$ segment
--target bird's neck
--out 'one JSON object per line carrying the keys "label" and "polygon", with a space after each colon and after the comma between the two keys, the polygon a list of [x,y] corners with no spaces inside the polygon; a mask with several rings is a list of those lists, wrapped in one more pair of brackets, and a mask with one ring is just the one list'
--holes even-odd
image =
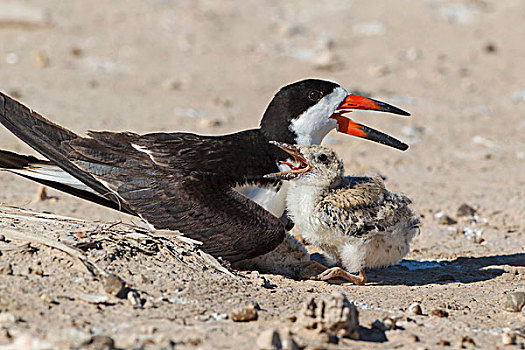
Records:
{"label": "bird's neck", "polygon": [[274,125],[262,123],[260,129],[263,135],[270,141],[276,141],[288,143],[293,144],[297,144],[297,135],[288,128],[276,127]]}

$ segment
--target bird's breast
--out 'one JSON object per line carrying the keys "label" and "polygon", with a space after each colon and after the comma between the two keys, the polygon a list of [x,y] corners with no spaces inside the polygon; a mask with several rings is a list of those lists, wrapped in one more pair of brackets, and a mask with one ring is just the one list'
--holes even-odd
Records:
{"label": "bird's breast", "polygon": [[286,197],[289,186],[289,182],[284,182],[277,186],[267,186],[265,187],[249,185],[241,186],[234,188],[239,192],[257,203],[275,216],[280,217],[284,213],[286,206]]}

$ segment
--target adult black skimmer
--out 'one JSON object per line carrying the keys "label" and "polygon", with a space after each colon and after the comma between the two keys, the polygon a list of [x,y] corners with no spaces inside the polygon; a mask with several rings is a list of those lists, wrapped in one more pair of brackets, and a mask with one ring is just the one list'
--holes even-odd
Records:
{"label": "adult black skimmer", "polygon": [[[419,220],[409,207],[410,199],[403,195],[389,192],[380,178],[342,176],[344,172],[343,163],[332,150],[322,146],[302,146],[276,142],[272,142],[290,154],[294,160],[290,162],[285,162],[289,170],[267,175],[266,178],[274,179],[291,180],[286,200],[288,213],[307,242],[319,247],[329,256],[337,261],[338,266],[330,269],[316,263],[312,263],[326,270],[316,277],[322,280],[327,280],[334,277],[341,277],[357,284],[366,284],[365,267],[380,267],[398,263],[408,252],[411,239],[419,232]],[[349,273],[342,268],[352,272],[359,272],[359,277]]]}
{"label": "adult black skimmer", "polygon": [[88,137],[83,137],[49,121],[6,95],[0,94],[0,122],[15,135],[49,160],[42,160],[5,151],[0,152],[0,168],[88,200],[140,217],[155,229],[179,230],[188,236],[203,242],[202,248],[215,256],[220,256],[233,262],[260,255],[270,251],[282,241],[285,231],[280,221],[258,205],[236,191],[234,187],[248,184],[271,188],[264,197],[256,190],[251,196],[279,218],[284,210],[284,196],[275,182],[264,179],[262,175],[278,171],[279,161],[287,158],[288,154],[270,144],[270,140],[304,144],[319,144],[329,131],[336,128],[341,132],[378,142],[402,150],[407,149],[407,145],[387,135],[347,119],[344,114],[356,109],[366,109],[408,115],[405,111],[382,102],[351,94],[336,83],[310,79],[297,82],[282,88],[274,97],[264,114],[259,128],[221,136],[204,136],[188,133],[153,133],[142,135],[129,132],[88,132]]}

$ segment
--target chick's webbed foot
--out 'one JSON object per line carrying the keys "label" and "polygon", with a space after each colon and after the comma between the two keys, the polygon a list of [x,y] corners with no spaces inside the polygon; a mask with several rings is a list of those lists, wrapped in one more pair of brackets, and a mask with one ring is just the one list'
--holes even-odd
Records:
{"label": "chick's webbed foot", "polygon": [[367,280],[366,275],[364,269],[361,269],[358,276],[349,273],[340,267],[334,267],[332,268],[327,268],[325,271],[318,275],[313,277],[312,279],[326,281],[333,278],[340,277],[349,281],[357,285],[364,285]]}

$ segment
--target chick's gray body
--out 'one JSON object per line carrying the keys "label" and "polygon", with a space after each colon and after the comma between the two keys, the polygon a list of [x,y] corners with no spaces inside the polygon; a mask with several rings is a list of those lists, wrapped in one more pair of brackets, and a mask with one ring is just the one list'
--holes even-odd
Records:
{"label": "chick's gray body", "polygon": [[326,253],[337,261],[339,265],[351,272],[357,272],[366,267],[380,267],[398,263],[408,252],[411,239],[419,232],[419,220],[409,206],[411,202],[408,197],[388,191],[380,178],[343,176],[344,170],[342,162],[332,150],[321,146],[294,146],[298,153],[309,165],[309,169],[298,174],[288,175],[291,181],[287,199],[288,214],[293,220],[306,241],[321,248]]}

